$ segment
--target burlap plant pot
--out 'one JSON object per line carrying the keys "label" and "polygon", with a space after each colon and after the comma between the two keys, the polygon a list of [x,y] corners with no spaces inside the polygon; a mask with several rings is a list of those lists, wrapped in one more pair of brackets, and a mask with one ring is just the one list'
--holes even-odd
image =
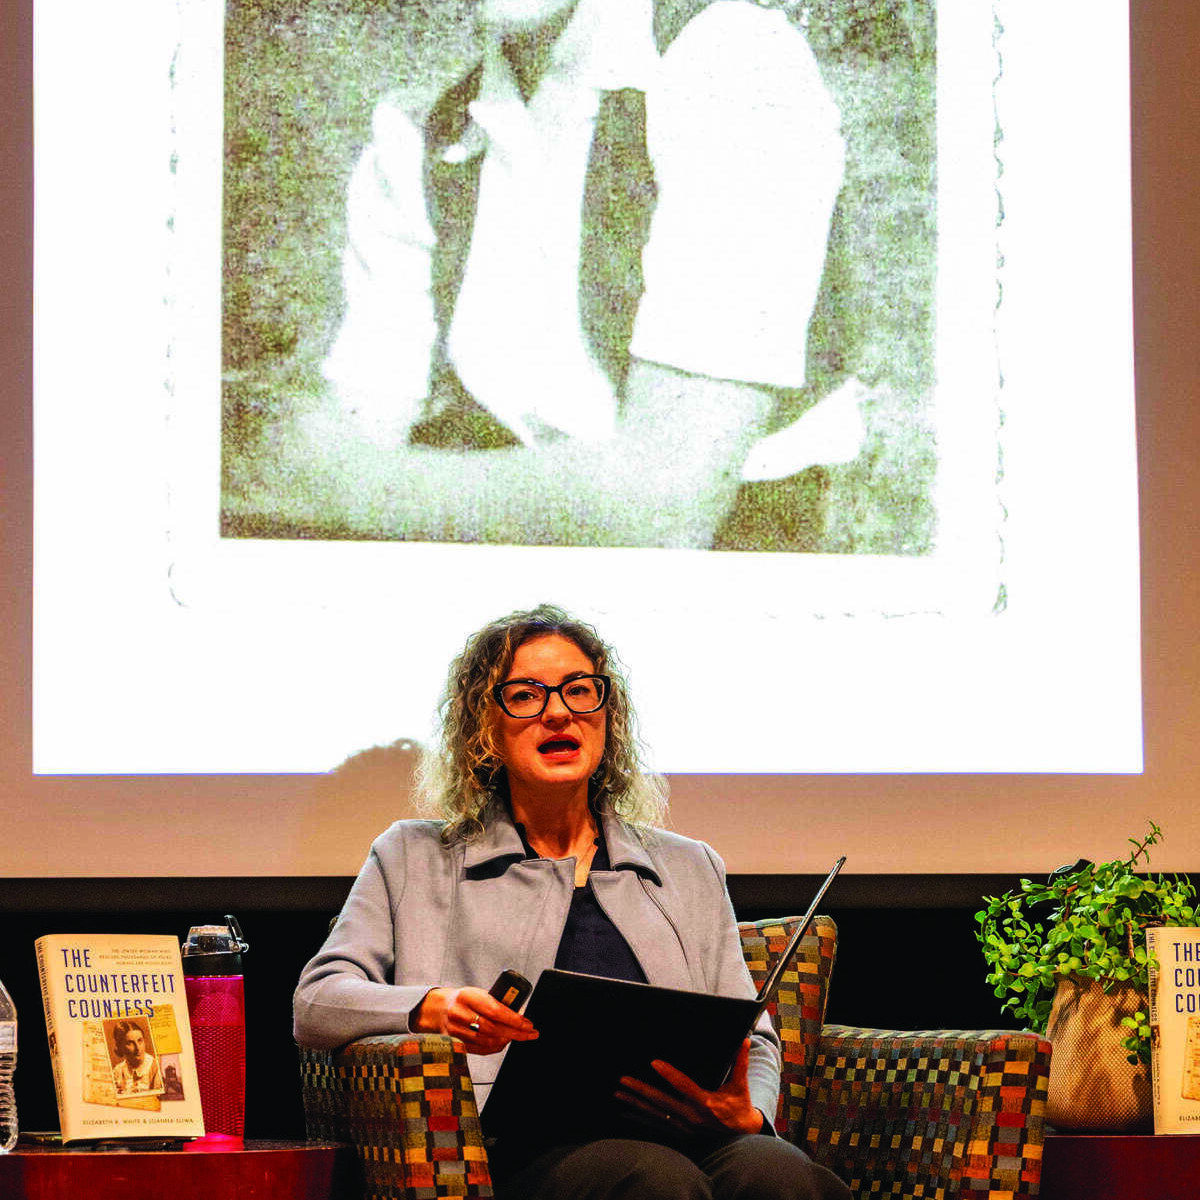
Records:
{"label": "burlap plant pot", "polygon": [[1046,1122],[1060,1130],[1082,1132],[1150,1132],[1153,1124],[1151,1081],[1148,1067],[1130,1064],[1122,1042],[1128,1031],[1121,1024],[1122,1017],[1146,1010],[1147,998],[1129,986],[1121,986],[1106,995],[1100,981],[1069,975],[1058,982],[1046,1033],[1053,1046],[1046,1106]]}

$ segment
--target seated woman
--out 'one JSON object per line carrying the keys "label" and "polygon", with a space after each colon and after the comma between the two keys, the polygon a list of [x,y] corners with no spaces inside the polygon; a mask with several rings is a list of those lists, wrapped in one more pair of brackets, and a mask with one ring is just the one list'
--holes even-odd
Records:
{"label": "seated woman", "polygon": [[[742,997],[754,995],[725,887],[723,864],[709,846],[660,829],[666,798],[659,782],[641,772],[628,691],[612,652],[590,627],[547,605],[495,621],[471,637],[449,671],[439,751],[429,758],[422,782],[445,819],[398,822],[377,839],[324,946],[304,969],[295,997],[295,1036],[302,1045],[331,1048],[373,1033],[424,1031],[450,1034],[464,1043],[481,1105],[508,1043],[537,1037],[531,1022],[489,996],[487,990],[502,970],[513,967],[533,981],[547,967]],[[499,1144],[489,1156],[499,1196],[515,1198],[592,1197],[849,1197],[844,1184],[770,1129],[779,1087],[779,1046],[764,1016],[720,1089],[707,1091],[668,1065],[658,1064],[659,1085],[622,1079],[629,1124],[585,1144],[547,1145],[536,1127]]]}

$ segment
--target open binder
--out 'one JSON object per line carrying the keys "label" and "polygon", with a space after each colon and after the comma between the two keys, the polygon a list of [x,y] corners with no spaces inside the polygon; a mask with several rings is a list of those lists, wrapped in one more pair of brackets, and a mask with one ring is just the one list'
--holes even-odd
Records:
{"label": "open binder", "polygon": [[488,1138],[514,1135],[560,1140],[597,1137],[631,1119],[630,1109],[614,1100],[621,1076],[633,1076],[663,1087],[669,1087],[650,1066],[652,1059],[668,1062],[708,1090],[721,1086],[743,1043],[772,999],[827,890],[847,859],[840,857],[823,881],[798,927],[757,996],[741,998],[667,988],[551,969],[540,974],[525,1011],[539,1032],[538,1040],[510,1044],[483,1110],[482,1125]]}

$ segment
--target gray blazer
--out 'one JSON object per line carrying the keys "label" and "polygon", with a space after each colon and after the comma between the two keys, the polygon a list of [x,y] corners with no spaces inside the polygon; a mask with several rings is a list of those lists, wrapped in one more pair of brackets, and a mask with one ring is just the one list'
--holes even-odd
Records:
{"label": "gray blazer", "polygon": [[[409,1031],[408,1016],[431,987],[490,986],[503,968],[514,968],[535,982],[542,970],[553,966],[574,887],[574,860],[526,859],[518,832],[506,813],[493,818],[480,838],[446,847],[439,841],[440,822],[399,820],[377,839],[324,946],[303,970],[294,998],[294,1034],[300,1045],[331,1049],[366,1035]],[[630,946],[650,984],[736,996],[754,995],[726,888],[723,862],[707,844],[658,829],[641,835],[616,818],[604,816],[604,829],[612,870],[591,872],[596,898]],[[765,1015],[753,1039],[750,1060],[751,1097],[770,1122],[774,1117],[779,1083],[779,1042]],[[482,1106],[503,1054],[468,1058],[478,1100]]]}

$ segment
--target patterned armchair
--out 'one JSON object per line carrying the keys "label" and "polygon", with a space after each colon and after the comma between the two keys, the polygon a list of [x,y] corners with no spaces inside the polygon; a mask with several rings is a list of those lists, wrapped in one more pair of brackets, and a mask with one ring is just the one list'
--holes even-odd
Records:
{"label": "patterned armchair", "polygon": [[[1031,1032],[977,1031],[888,1032],[822,1024],[838,934],[833,920],[818,916],[784,980],[771,1013],[784,1045],[784,1067],[776,1129],[846,1180],[856,1196],[930,1197],[934,1200],[1021,1200],[1038,1195],[1050,1045]],[[368,1200],[425,1200],[445,1196],[491,1197],[492,1193],[485,1149],[462,1044],[442,1035],[393,1035],[362,1039],[336,1052],[301,1050],[302,1085],[309,1138],[351,1141],[359,1153]],[[751,973],[759,984],[795,929],[796,917],[740,924],[743,947]]]}

